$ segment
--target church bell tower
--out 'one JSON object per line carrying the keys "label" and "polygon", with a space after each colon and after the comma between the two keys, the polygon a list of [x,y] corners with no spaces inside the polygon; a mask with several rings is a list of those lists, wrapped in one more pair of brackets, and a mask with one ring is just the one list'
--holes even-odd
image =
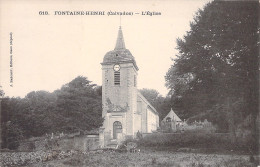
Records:
{"label": "church bell tower", "polygon": [[128,136],[134,136],[134,115],[137,111],[137,82],[138,68],[135,59],[131,53],[128,49],[126,49],[122,31],[121,27],[120,25],[118,32],[117,40],[116,41],[116,45],[114,49],[106,53],[101,64],[102,66],[102,105],[103,107],[102,112],[102,116],[104,119],[103,128],[104,134],[106,139],[110,138],[112,140],[124,140]]}

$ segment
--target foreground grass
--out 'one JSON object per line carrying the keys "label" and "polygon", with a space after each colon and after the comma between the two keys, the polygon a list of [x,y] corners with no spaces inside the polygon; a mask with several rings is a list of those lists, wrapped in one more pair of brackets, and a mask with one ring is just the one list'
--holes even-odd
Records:
{"label": "foreground grass", "polygon": [[80,167],[85,167],[89,166],[93,167],[114,166],[119,166],[117,167],[126,166],[130,167],[135,166],[161,166],[168,167],[166,166],[181,167],[241,167],[254,167],[257,165],[249,161],[249,156],[245,155],[241,155],[207,154],[185,153],[181,152],[153,151],[143,151],[140,153],[121,153],[115,152],[108,151],[100,153],[82,154],[74,155],[73,157],[61,160],[56,160],[43,163],[33,164],[29,166],[34,167],[71,167],[75,166]]}

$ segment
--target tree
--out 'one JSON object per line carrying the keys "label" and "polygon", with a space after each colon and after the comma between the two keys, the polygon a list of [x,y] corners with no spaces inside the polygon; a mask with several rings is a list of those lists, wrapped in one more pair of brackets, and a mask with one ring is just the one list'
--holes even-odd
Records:
{"label": "tree", "polygon": [[96,85],[91,83],[86,77],[79,76],[67,84],[66,84],[59,90],[55,92],[57,96],[57,109],[60,116],[60,119],[58,127],[63,127],[59,130],[70,131],[77,131],[90,130],[94,128],[97,128],[101,126],[103,122],[102,113],[102,102],[101,97],[99,94],[100,89],[96,88]]}
{"label": "tree", "polygon": [[19,125],[18,120],[22,122],[24,121],[23,117],[20,116],[21,111],[25,108],[20,104],[21,99],[19,98],[13,98],[5,97],[1,99],[1,142],[2,140],[1,146],[2,148],[15,149],[19,146],[19,141],[25,137],[24,134],[24,129]]}
{"label": "tree", "polygon": [[76,131],[92,130],[101,126],[103,122],[102,113],[102,102],[101,98],[102,92],[102,88],[93,84],[85,77],[80,76],[61,87],[62,88],[51,93],[44,91],[33,91],[29,93],[23,98],[11,98],[7,97],[1,98],[1,126],[2,148],[16,149],[19,145],[19,141],[26,138],[42,136],[48,133],[62,132],[68,133]]}
{"label": "tree", "polygon": [[[199,10],[190,25],[191,29],[182,39],[177,39],[177,49],[180,51],[174,63],[168,71],[165,77],[167,86],[175,96],[180,108],[186,112],[186,116],[188,117],[207,112],[211,114],[218,112],[217,116],[228,118],[225,120],[232,124],[238,122],[239,118],[233,121],[234,115],[241,115],[240,119],[250,114],[255,118],[258,112],[258,48],[257,41],[259,33],[258,24],[258,11],[259,6],[258,2],[247,1],[245,2],[233,2],[213,1],[205,6],[203,10]],[[220,125],[225,123],[223,119],[219,119],[216,123]],[[253,119],[252,126],[255,126]],[[223,105],[225,107],[215,107]]]}
{"label": "tree", "polygon": [[28,114],[23,114],[23,118],[27,120],[31,120],[30,122],[26,121],[22,122],[19,123],[25,127],[25,128],[34,127],[30,132],[26,131],[26,135],[27,137],[34,136],[41,136],[47,133],[51,133],[54,128],[55,130],[58,116],[56,110],[57,110],[56,103],[57,98],[55,94],[54,93],[50,93],[46,91],[33,91],[29,93],[21,100],[29,106],[27,110]]}
{"label": "tree", "polygon": [[152,89],[148,89],[144,88],[140,90],[139,90],[142,95],[154,106],[156,106],[158,102],[159,99],[162,99],[162,97],[157,90]]}
{"label": "tree", "polygon": [[3,124],[2,125],[2,143],[1,147],[3,148],[7,148],[13,150],[13,149],[17,149],[19,145],[19,142],[22,138],[23,140],[23,133],[22,131],[17,125],[10,121],[7,122]]}
{"label": "tree", "polygon": [[0,86],[0,97],[1,99],[4,95],[5,94],[2,88],[2,86]]}

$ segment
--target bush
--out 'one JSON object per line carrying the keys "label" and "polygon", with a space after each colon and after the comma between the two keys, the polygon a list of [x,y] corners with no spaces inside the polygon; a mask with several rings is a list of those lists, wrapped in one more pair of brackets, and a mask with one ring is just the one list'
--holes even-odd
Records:
{"label": "bush", "polygon": [[222,150],[243,151],[249,152],[249,148],[247,146],[249,145],[250,141],[251,140],[246,140],[238,138],[237,139],[236,143],[232,143],[231,136],[230,134],[226,133],[159,133],[155,134],[151,134],[146,136],[142,139],[138,141],[138,145],[152,147],[166,147],[179,148],[183,147],[198,148],[205,148]]}

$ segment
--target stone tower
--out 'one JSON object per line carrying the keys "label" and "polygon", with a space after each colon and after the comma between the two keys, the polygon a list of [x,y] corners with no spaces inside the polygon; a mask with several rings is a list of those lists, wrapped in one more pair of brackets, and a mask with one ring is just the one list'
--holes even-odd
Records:
{"label": "stone tower", "polygon": [[105,140],[112,139],[119,140],[124,140],[128,136],[134,136],[136,132],[134,124],[135,118],[134,114],[137,112],[137,82],[138,68],[135,60],[131,53],[125,46],[122,30],[120,25],[119,29],[115,49],[106,53],[101,64],[102,66],[102,106],[103,104],[102,117],[105,119],[103,125],[103,133]]}

